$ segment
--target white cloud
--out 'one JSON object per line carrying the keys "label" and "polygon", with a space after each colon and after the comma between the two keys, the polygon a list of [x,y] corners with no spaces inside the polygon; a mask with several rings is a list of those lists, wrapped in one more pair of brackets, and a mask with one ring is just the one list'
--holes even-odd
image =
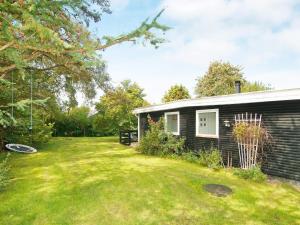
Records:
{"label": "white cloud", "polygon": [[[223,60],[243,66],[246,78],[250,80],[259,80],[276,88],[285,88],[300,87],[300,0],[162,0],[160,6],[149,9],[145,5],[141,6],[138,1],[134,1],[145,15],[149,15],[149,11],[156,12],[163,8],[167,8],[161,20],[170,25],[174,28],[167,32],[167,38],[171,41],[157,50],[135,46],[124,45],[112,48],[103,53],[108,62],[108,69],[114,81],[120,81],[126,78],[136,81],[144,88],[150,102],[159,102],[166,90],[175,83],[180,83],[188,87],[191,93],[194,93],[195,79],[205,73],[210,62],[214,60]],[[119,6],[127,17],[129,8],[127,0],[112,0],[113,8]]]}
{"label": "white cloud", "polygon": [[114,11],[122,10],[123,9],[129,4],[129,0],[110,0],[111,5],[111,9]]}
{"label": "white cloud", "polygon": [[263,60],[272,60],[282,54],[286,54],[287,50],[300,54],[300,46],[299,42],[300,34],[300,22],[298,21],[300,17],[300,13],[295,10],[295,4],[300,1],[290,0],[243,0],[239,1],[217,0],[203,0],[199,1],[195,0],[163,0],[161,7],[166,7],[166,17],[174,21],[179,25],[169,34],[169,38],[172,42],[171,47],[167,55],[171,59],[198,64],[201,60],[204,64],[214,59],[222,59],[236,61],[243,63],[257,63]]}
{"label": "white cloud", "polygon": [[188,21],[189,20],[193,20],[200,18],[210,21],[223,20],[227,19],[254,20],[258,20],[264,23],[275,23],[280,22],[289,18],[293,11],[293,7],[299,1],[295,0],[227,0],[163,0],[161,6],[167,9],[166,13],[170,18],[181,21],[182,20]]}

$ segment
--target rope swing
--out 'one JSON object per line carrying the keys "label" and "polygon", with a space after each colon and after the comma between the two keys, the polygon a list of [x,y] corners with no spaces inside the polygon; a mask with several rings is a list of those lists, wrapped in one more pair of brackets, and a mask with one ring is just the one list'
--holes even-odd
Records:
{"label": "rope swing", "polygon": [[32,146],[32,138],[33,122],[33,115],[32,117],[33,113],[33,86],[32,75],[31,73],[30,80],[30,125],[29,127],[30,137],[31,135],[30,140]]}
{"label": "rope swing", "polygon": [[[30,121],[29,127],[28,129],[30,133],[30,143],[32,146],[32,142],[33,132],[32,134],[33,128],[33,78],[31,73],[30,78],[30,119],[29,117]],[[34,153],[38,151],[34,148],[29,146],[18,144],[8,144],[7,143],[6,148],[12,151],[23,153]],[[14,80],[13,74],[12,72],[11,83],[11,101],[12,105],[11,110],[11,115],[13,118],[14,114],[14,82],[13,84]]]}

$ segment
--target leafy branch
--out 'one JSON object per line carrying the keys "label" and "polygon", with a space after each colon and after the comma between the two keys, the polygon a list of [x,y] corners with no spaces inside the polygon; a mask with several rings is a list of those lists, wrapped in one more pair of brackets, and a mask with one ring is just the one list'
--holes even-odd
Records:
{"label": "leafy branch", "polygon": [[[165,10],[161,10],[149,23],[149,18],[142,22],[140,26],[131,32],[114,37],[110,36],[105,36],[101,39],[105,42],[102,45],[100,39],[92,51],[104,50],[112,46],[126,42],[131,42],[136,43],[140,38],[144,38],[144,41],[147,41],[156,48],[158,48],[160,44],[164,43],[166,39],[158,37],[152,30],[155,29],[160,31],[165,32],[171,28],[159,23],[158,19]],[[67,56],[73,53],[87,54],[92,50],[83,46],[79,48],[77,47],[70,47],[69,45],[63,44],[63,50],[48,48],[37,47],[22,43],[16,43],[12,41],[0,47],[0,51],[4,50],[8,48],[12,48],[16,49],[20,51],[26,51],[30,50],[34,52],[29,55],[22,60],[27,64],[33,61],[40,57],[44,54]],[[15,63],[10,65],[4,66],[0,68],[0,72],[1,78],[4,78],[8,72],[10,72],[18,68],[18,65]],[[47,70],[53,68],[66,65],[64,64],[60,64],[58,65],[53,65],[47,69],[46,67],[42,70]],[[22,67],[26,67],[25,65]]]}

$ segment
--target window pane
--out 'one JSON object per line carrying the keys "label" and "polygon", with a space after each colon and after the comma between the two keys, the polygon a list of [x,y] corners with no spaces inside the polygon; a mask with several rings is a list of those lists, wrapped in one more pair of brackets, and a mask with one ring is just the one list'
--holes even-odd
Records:
{"label": "window pane", "polygon": [[207,113],[198,113],[198,134],[216,135],[216,112],[209,112]]}
{"label": "window pane", "polygon": [[166,119],[167,118],[166,124],[167,124],[166,130],[167,128],[167,132],[177,133],[178,131],[178,115],[174,114],[175,115],[167,115]]}

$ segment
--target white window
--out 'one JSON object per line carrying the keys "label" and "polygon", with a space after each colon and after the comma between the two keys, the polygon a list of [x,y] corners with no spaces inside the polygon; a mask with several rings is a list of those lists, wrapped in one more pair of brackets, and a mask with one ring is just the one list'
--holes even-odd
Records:
{"label": "white window", "polygon": [[210,109],[208,110],[197,110],[196,113],[196,136],[200,137],[217,138],[219,137],[219,110],[217,109]]}
{"label": "white window", "polygon": [[180,116],[179,112],[168,112],[166,113],[165,114],[165,131],[171,133],[175,135],[179,135],[180,133]]}

